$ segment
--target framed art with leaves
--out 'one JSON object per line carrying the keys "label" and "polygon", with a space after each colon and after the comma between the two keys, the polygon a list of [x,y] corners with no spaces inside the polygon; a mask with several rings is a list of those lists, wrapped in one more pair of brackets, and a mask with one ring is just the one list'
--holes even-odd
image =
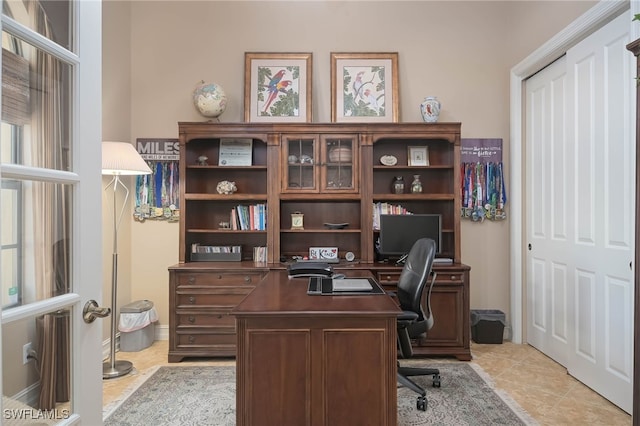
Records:
{"label": "framed art with leaves", "polygon": [[388,53],[331,53],[331,122],[399,122],[398,100],[398,52]]}
{"label": "framed art with leaves", "polygon": [[312,89],[311,85],[312,71],[312,53],[283,53],[245,52],[245,61],[244,117],[246,122],[312,122]]}

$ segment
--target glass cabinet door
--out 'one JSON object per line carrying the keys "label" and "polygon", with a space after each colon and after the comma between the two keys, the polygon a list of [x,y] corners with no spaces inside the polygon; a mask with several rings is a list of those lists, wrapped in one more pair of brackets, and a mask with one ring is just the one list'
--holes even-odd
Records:
{"label": "glass cabinet door", "polygon": [[353,193],[358,192],[358,181],[357,177],[358,165],[358,152],[357,135],[283,135],[282,163],[283,165],[282,192],[301,192],[328,193],[332,192]]}
{"label": "glass cabinet door", "polygon": [[282,188],[283,192],[317,192],[319,188],[316,168],[319,163],[318,148],[318,139],[317,135],[296,135],[294,136],[283,136],[283,147],[282,151],[283,159],[283,171]]}
{"label": "glass cabinet door", "polygon": [[328,192],[338,191],[347,193],[358,192],[358,181],[357,176],[358,166],[357,162],[358,158],[358,149],[356,136],[352,135],[326,135],[321,138],[321,155],[322,159],[321,178],[321,190]]}

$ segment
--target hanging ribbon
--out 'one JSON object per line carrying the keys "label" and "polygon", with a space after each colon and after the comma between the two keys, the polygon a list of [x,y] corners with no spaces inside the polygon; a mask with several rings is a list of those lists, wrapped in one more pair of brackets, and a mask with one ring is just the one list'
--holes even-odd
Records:
{"label": "hanging ribbon", "polygon": [[134,211],[134,218],[139,221],[143,221],[147,219],[177,221],[179,220],[179,184],[178,161],[147,161],[153,174],[138,176],[136,180],[136,203]]}
{"label": "hanging ribbon", "polygon": [[462,206],[461,217],[482,223],[485,219],[494,220],[506,220],[505,206],[507,201],[502,159],[502,139],[463,139],[461,145],[461,164],[460,168],[461,184],[461,202]]}
{"label": "hanging ribbon", "polygon": [[506,192],[504,183],[503,164],[490,162],[486,163],[476,162],[478,163],[463,163],[460,170],[463,177],[461,188],[462,206],[461,217],[477,221],[483,221],[484,219],[497,220],[501,220],[506,219],[506,214],[503,209],[506,203]]}

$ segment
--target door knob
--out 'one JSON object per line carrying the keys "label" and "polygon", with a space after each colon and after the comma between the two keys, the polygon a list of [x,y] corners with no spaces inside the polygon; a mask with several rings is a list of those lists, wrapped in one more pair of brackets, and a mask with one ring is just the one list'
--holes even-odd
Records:
{"label": "door knob", "polygon": [[83,309],[83,320],[87,323],[91,323],[97,318],[103,318],[109,316],[111,313],[111,309],[107,307],[99,307],[98,303],[94,300],[89,300],[85,305]]}

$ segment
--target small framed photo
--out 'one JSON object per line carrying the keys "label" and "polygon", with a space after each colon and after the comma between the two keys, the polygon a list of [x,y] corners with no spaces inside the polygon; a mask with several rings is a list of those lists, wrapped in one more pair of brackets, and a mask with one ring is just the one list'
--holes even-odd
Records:
{"label": "small framed photo", "polygon": [[244,116],[246,122],[312,122],[312,53],[277,53],[245,52],[245,61]]}
{"label": "small framed photo", "polygon": [[389,53],[331,53],[331,122],[398,122],[399,118],[398,79],[398,52]]}
{"label": "small framed photo", "polygon": [[429,161],[428,148],[427,146],[408,146],[408,166],[428,166],[430,165]]}

